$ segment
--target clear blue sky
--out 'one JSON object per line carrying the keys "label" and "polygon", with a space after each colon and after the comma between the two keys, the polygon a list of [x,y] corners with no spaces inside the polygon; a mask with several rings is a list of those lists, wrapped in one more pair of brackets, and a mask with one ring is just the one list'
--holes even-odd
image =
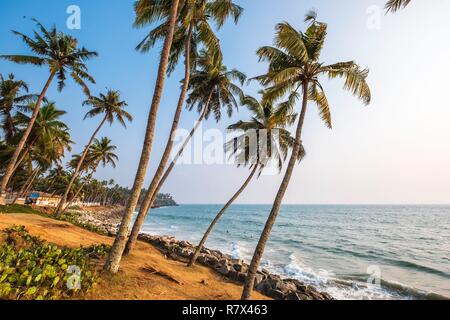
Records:
{"label": "clear blue sky", "polygon": [[[369,80],[373,94],[373,104],[365,108],[348,93],[341,90],[342,81],[324,82],[333,110],[334,130],[330,131],[323,126],[314,107],[309,112],[303,140],[309,156],[297,169],[286,198],[286,203],[450,203],[448,192],[450,185],[450,132],[448,124],[450,113],[446,94],[448,81],[444,76],[450,71],[449,21],[450,2],[445,0],[415,0],[409,8],[395,15],[376,15],[386,0],[343,0],[339,1],[283,0],[239,0],[245,11],[238,26],[228,23],[219,33],[226,63],[231,68],[238,68],[249,76],[261,74],[267,66],[258,62],[255,53],[260,46],[272,44],[275,23],[287,21],[299,28],[303,26],[303,16],[311,7],[318,10],[320,20],[329,23],[329,33],[322,60],[329,63],[353,59],[372,70]],[[159,58],[159,49],[143,56],[133,49],[149,29],[133,30],[133,0],[38,0],[0,1],[0,54],[20,54],[28,52],[20,40],[11,33],[11,28],[31,35],[33,27],[32,16],[47,26],[56,24],[58,28],[77,37],[83,45],[101,55],[88,63],[90,73],[98,80],[92,91],[95,95],[107,87],[120,90],[136,120],[126,130],[117,125],[104,129],[100,134],[109,136],[117,146],[120,162],[117,169],[101,169],[96,177],[104,179],[113,178],[122,185],[129,186],[133,180],[140,151]],[[180,203],[224,203],[243,181],[247,171],[229,166],[183,165],[176,168],[163,191],[171,192]],[[66,89],[59,94],[54,85],[47,96],[68,113],[65,118],[71,129],[72,139],[77,142],[73,152],[79,152],[99,120],[82,120],[86,109],[80,105],[84,98],[80,89],[69,81]],[[150,178],[166,141],[174,107],[178,97],[182,72],[181,68],[168,80],[160,110],[151,168],[148,173]],[[245,203],[271,203],[279,184],[281,177],[263,177],[251,185],[239,202]],[[0,61],[0,73],[5,74],[12,72],[29,83],[32,91],[39,92],[46,78],[47,70]],[[67,8],[70,4],[81,7],[81,30],[66,29]],[[231,119],[224,118],[218,126],[211,119],[204,127],[223,129],[235,121],[248,118],[248,114],[242,110]],[[180,127],[189,129],[197,115],[185,111]],[[244,88],[247,93],[254,94],[259,88],[255,84]]]}

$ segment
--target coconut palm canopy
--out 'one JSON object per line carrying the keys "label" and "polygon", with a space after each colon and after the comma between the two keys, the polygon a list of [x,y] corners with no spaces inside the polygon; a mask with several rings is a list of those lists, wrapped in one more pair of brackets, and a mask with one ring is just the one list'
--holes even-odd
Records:
{"label": "coconut palm canopy", "polygon": [[[191,67],[195,68],[199,49],[203,46],[209,51],[221,55],[220,43],[213,29],[210,22],[215,22],[218,29],[220,29],[228,18],[232,18],[236,24],[243,13],[243,8],[228,0],[182,0],[180,4],[177,27],[174,36],[168,68],[169,73],[173,72],[179,61],[180,56],[185,52],[185,46],[186,38],[190,38]],[[166,20],[169,14],[171,2],[167,0],[159,1],[140,0],[136,2],[135,7],[136,17],[134,25],[138,28],[142,28],[148,25],[161,22],[154,28],[149,33],[138,45],[136,49],[144,53],[149,51],[159,41],[164,39],[167,26]]]}
{"label": "coconut palm canopy", "polygon": [[101,93],[98,97],[92,96],[83,102],[83,105],[92,107],[86,114],[84,118],[92,118],[101,115],[105,117],[107,121],[111,124],[116,120],[123,126],[126,127],[126,121],[132,122],[133,116],[123,109],[127,106],[126,102],[121,100],[119,91],[109,90],[105,94]]}
{"label": "coconut palm canopy", "polygon": [[67,76],[71,77],[76,83],[82,87],[86,95],[90,96],[90,91],[86,81],[94,84],[95,80],[88,72],[85,61],[98,55],[96,52],[90,51],[83,47],[78,49],[78,40],[71,36],[57,31],[55,25],[48,31],[39,21],[35,20],[38,30],[34,32],[34,38],[17,31],[12,32],[19,36],[26,45],[30,48],[34,55],[0,55],[0,59],[8,60],[20,64],[30,64],[38,66],[47,66],[50,73],[56,74],[58,81],[58,90],[60,91],[65,87]]}
{"label": "coconut palm canopy", "polygon": [[222,114],[222,107],[226,110],[227,115],[231,116],[234,110],[238,108],[240,99],[244,96],[243,92],[238,84],[243,85],[246,79],[246,75],[236,69],[229,70],[223,63],[220,55],[215,54],[202,50],[198,58],[197,69],[191,76],[190,93],[187,102],[188,107],[191,111],[196,106],[199,113],[207,107],[205,118],[208,118],[212,112],[216,121],[220,121]]}
{"label": "coconut palm canopy", "polygon": [[[57,109],[55,102],[47,102],[40,110],[36,123],[31,132],[29,141],[31,146],[37,147],[40,154],[54,151],[56,155],[59,155],[59,158],[63,157],[66,151],[71,151],[71,145],[74,142],[70,139],[69,128],[60,118],[68,112]],[[18,112],[14,119],[14,124],[20,129],[25,128],[31,118],[26,113]],[[32,104],[27,107],[31,112],[36,105]]]}
{"label": "coconut palm canopy", "polygon": [[[240,121],[227,127],[230,131],[244,132],[244,133],[226,143],[226,149],[237,161],[238,166],[243,165],[256,165],[260,167],[260,174],[267,165],[273,160],[276,164],[280,173],[289,151],[293,146],[295,141],[288,129],[295,121],[297,115],[293,113],[288,103],[281,103],[276,106],[262,98],[262,102],[251,96],[245,96],[242,100],[242,105],[246,106],[253,116],[249,121]],[[306,153],[302,145],[298,155],[299,160],[303,159]],[[266,146],[260,145],[266,141]],[[252,148],[249,144],[254,144]]]}
{"label": "coconut palm canopy", "polygon": [[287,22],[281,23],[276,26],[275,47],[267,46],[260,48],[257,53],[261,61],[269,61],[269,70],[266,74],[253,78],[260,81],[262,85],[269,87],[266,91],[265,98],[269,101],[274,101],[288,95],[287,104],[292,108],[301,96],[302,83],[308,82],[308,99],[318,106],[320,116],[328,128],[332,128],[331,112],[327,97],[320,82],[321,77],[326,77],[330,79],[341,78],[345,79],[344,89],[350,91],[362,100],[365,105],[369,105],[371,98],[371,93],[367,83],[368,69],[362,69],[353,61],[342,62],[331,64],[323,64],[319,59],[327,33],[327,24],[320,22],[316,22],[316,12],[309,12],[304,20],[311,23],[305,32],[298,31]]}
{"label": "coconut palm canopy", "polygon": [[14,124],[13,118],[16,111],[23,109],[32,101],[37,99],[37,96],[33,94],[28,94],[29,89],[28,85],[25,81],[16,79],[14,74],[10,74],[6,77],[0,74],[0,102],[1,126],[3,130],[6,141],[12,142],[13,137],[17,134],[17,130]]}

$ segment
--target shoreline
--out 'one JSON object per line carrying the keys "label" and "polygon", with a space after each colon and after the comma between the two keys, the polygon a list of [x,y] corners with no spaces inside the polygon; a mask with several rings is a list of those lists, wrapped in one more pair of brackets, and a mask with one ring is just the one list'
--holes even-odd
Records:
{"label": "shoreline", "polygon": [[[295,279],[286,279],[277,274],[271,273],[265,269],[258,270],[255,285],[255,290],[267,296],[276,300],[335,300],[330,294],[318,290],[312,286]],[[244,284],[249,265],[240,259],[234,259],[233,257],[218,250],[203,248],[198,258],[197,263],[207,267],[215,271],[225,278],[239,284]],[[108,236],[115,236],[121,220],[123,208],[103,208],[103,210],[94,210],[97,208],[85,208],[85,210],[73,210],[70,212],[78,214],[77,220],[80,224],[93,226],[96,229]],[[188,241],[179,240],[174,237],[162,235],[152,235],[145,233],[140,233],[138,239],[143,242],[149,243],[164,254],[167,258],[186,263],[195,250],[196,246]]]}

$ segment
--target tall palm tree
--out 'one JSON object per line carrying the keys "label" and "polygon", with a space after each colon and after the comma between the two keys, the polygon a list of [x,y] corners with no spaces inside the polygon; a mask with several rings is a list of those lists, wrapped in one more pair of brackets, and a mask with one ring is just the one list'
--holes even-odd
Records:
{"label": "tall palm tree", "polygon": [[404,8],[410,4],[411,0],[389,0],[386,4],[386,8],[387,12],[395,12],[403,8]]}
{"label": "tall palm tree", "polygon": [[[73,197],[71,202],[78,197],[79,194],[82,190],[85,184],[89,183],[93,176],[97,170],[100,163],[104,168],[109,164],[114,168],[116,168],[116,161],[118,161],[118,157],[114,151],[118,148],[111,144],[111,139],[104,137],[100,139],[95,139],[91,146],[90,146],[88,154],[85,161],[88,165],[87,166],[91,171],[85,180],[75,193]],[[70,202],[66,208],[70,206]]]}
{"label": "tall palm tree", "polygon": [[16,35],[20,36],[25,44],[32,50],[35,55],[0,55],[0,59],[8,60],[20,64],[32,64],[38,66],[47,66],[49,69],[49,77],[43,89],[38,98],[29,123],[21,138],[9,163],[0,184],[0,195],[4,192],[12,174],[17,161],[27,141],[40,110],[41,104],[55,76],[58,78],[58,90],[60,91],[64,88],[66,79],[68,73],[75,82],[82,87],[86,94],[91,95],[85,81],[95,83],[94,79],[88,74],[85,61],[93,57],[97,56],[97,52],[91,52],[83,48],[78,48],[78,41],[73,37],[57,31],[55,27],[48,31],[42,24],[36,21],[37,26],[40,32],[34,31],[34,39],[17,31],[13,31]]}
{"label": "tall palm tree", "polygon": [[80,158],[77,166],[74,171],[72,178],[65,193],[61,199],[55,211],[56,216],[60,217],[69,193],[75,180],[78,176],[83,163],[96,136],[106,122],[108,122],[111,126],[115,119],[123,126],[126,127],[126,120],[131,122],[133,119],[131,115],[123,109],[127,106],[126,102],[121,100],[119,91],[109,90],[106,94],[101,93],[98,97],[92,96],[82,103],[92,107],[87,113],[84,119],[94,117],[99,115],[103,115],[102,121],[93,133]]}
{"label": "tall palm tree", "polygon": [[[244,132],[242,135],[234,139],[226,144],[226,149],[236,156],[238,166],[242,165],[250,165],[251,171],[249,175],[242,185],[237,191],[217,214],[207,229],[189,262],[187,266],[193,266],[213,229],[218,222],[227,210],[247,187],[254,177],[258,169],[261,174],[265,167],[272,161],[276,161],[280,173],[289,150],[294,146],[295,141],[286,127],[294,123],[296,116],[293,114],[289,104],[283,103],[275,108],[271,102],[264,101],[260,102],[256,99],[250,96],[246,96],[241,103],[246,106],[253,115],[252,119],[248,122],[240,121],[228,127],[228,130]],[[305,152],[302,146],[297,157],[299,161],[304,157]]]}
{"label": "tall palm tree", "polygon": [[[173,147],[175,134],[178,127],[183,105],[189,86],[191,73],[196,66],[198,55],[198,47],[202,44],[206,47],[208,51],[221,58],[222,56],[219,41],[216,37],[209,22],[211,20],[215,20],[219,28],[224,25],[226,20],[230,15],[236,24],[244,10],[240,7],[231,1],[217,0],[187,0],[182,3],[179,16],[178,27],[173,41],[171,57],[169,61],[169,71],[173,70],[184,48],[185,62],[185,75],[182,87],[167,143],[159,164],[147,191],[148,196],[153,195],[164,173],[164,170],[169,160]],[[148,36],[139,44],[138,49],[145,52],[156,43],[157,39],[164,36],[164,23],[150,32]],[[137,238],[137,234],[145,218],[147,211],[137,216],[136,228],[133,228],[132,235],[126,246],[125,253],[128,254]],[[145,22],[145,14],[139,18],[139,23]],[[152,8],[148,8],[148,12],[153,12]]]}
{"label": "tall palm tree", "polygon": [[0,113],[3,118],[1,126],[3,130],[6,141],[11,142],[18,132],[13,121],[14,112],[16,107],[20,107],[27,104],[37,97],[34,95],[28,94],[28,84],[21,80],[16,80],[14,75],[10,74],[7,78],[0,74]]}
{"label": "tall palm tree", "polygon": [[302,106],[295,134],[295,141],[291,157],[268,218],[252,258],[242,296],[244,300],[250,299],[253,290],[256,273],[268,239],[279,212],[283,199],[293,173],[301,143],[303,125],[309,100],[313,102],[318,106],[320,114],[327,127],[332,128],[330,109],[327,98],[319,80],[322,75],[332,79],[339,77],[345,79],[344,89],[349,90],[366,105],[370,104],[371,94],[366,79],[368,75],[368,69],[362,70],[354,61],[325,65],[320,60],[320,56],[325,40],[327,32],[327,25],[316,20],[315,12],[309,12],[304,20],[310,23],[305,33],[297,31],[288,23],[278,24],[276,28],[275,47],[263,47],[259,49],[258,54],[261,60],[269,60],[269,69],[266,75],[257,77],[263,85],[269,86],[266,97],[270,100],[275,100],[287,94],[289,95],[289,103],[293,106],[302,94]]}
{"label": "tall palm tree", "polygon": [[[166,19],[167,23],[166,28],[166,34],[160,60],[153,98],[149,113],[146,131],[140,159],[132,189],[124,214],[123,218],[116,237],[104,267],[104,270],[111,273],[117,273],[124,250],[131,223],[132,216],[137,205],[138,201],[143,185],[152,149],[157,115],[161,100],[167,72],[168,65],[175,29],[180,0],[171,0],[171,8],[168,13],[164,10],[158,10],[160,1],[154,0],[148,0],[155,4],[155,12],[152,16],[152,22],[162,19]],[[138,10],[135,15],[139,16],[140,12]]]}
{"label": "tall palm tree", "polygon": [[242,98],[243,93],[239,86],[232,82],[237,80],[242,86],[247,77],[241,72],[235,69],[229,70],[223,65],[222,56],[202,50],[199,56],[197,65],[199,69],[192,74],[190,86],[191,90],[187,101],[188,107],[192,110],[196,105],[200,114],[199,118],[190,133],[181,146],[175,157],[167,168],[154,189],[147,193],[141,206],[126,247],[127,252],[131,251],[137,239],[143,223],[146,217],[149,213],[158,193],[169,176],[179,158],[183,155],[184,150],[204,119],[207,119],[213,113],[216,121],[220,121],[222,112],[222,107],[226,109],[228,115],[231,116],[234,108],[238,108],[238,103],[235,97]]}

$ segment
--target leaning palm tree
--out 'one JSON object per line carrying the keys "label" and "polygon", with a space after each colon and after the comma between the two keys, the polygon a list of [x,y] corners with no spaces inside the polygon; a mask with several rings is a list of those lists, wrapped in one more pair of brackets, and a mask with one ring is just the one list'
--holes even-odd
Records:
{"label": "leaning palm tree", "polygon": [[[116,161],[118,161],[118,156],[114,153],[117,147],[111,144],[111,140],[106,137],[100,139],[95,139],[91,146],[90,146],[88,154],[85,161],[86,165],[86,169],[90,169],[90,172],[82,183],[77,192],[75,192],[70,202],[67,204],[66,209],[70,206],[71,202],[76,199],[86,184],[88,184],[97,170],[100,164],[104,167],[110,164],[114,168],[116,168]],[[77,159],[79,164],[79,159]]]}
{"label": "leaning palm tree", "polygon": [[395,12],[403,8],[404,8],[410,4],[411,0],[389,0],[386,4],[386,8],[387,12]]}
{"label": "leaning palm tree", "polygon": [[354,61],[326,65],[320,61],[320,56],[325,40],[327,32],[327,24],[316,21],[316,16],[315,12],[310,12],[305,20],[310,23],[305,33],[297,31],[288,23],[278,24],[276,28],[275,47],[263,47],[258,50],[258,54],[261,60],[269,60],[269,70],[266,74],[257,78],[264,86],[268,86],[266,98],[273,101],[288,94],[291,106],[302,96],[302,104],[295,135],[295,144],[283,179],[278,191],[270,213],[253,255],[242,296],[244,300],[249,299],[253,290],[257,270],[272,229],[280,210],[283,199],[293,173],[301,145],[302,130],[309,100],[313,102],[318,106],[321,117],[328,128],[332,127],[330,108],[325,93],[319,80],[322,75],[332,79],[339,77],[345,79],[344,89],[349,90],[366,105],[370,103],[371,95],[366,79],[368,75],[368,69],[361,69]]}
{"label": "leaning palm tree", "polygon": [[[140,158],[133,185],[131,193],[115,240],[105,264],[104,270],[111,273],[117,273],[119,269],[121,260],[129,231],[133,214],[139,199],[151,154],[158,110],[160,105],[168,67],[169,58],[173,41],[180,0],[171,0],[171,7],[169,11],[161,10],[160,4],[162,0],[148,0],[155,5],[155,10],[151,17],[150,21],[155,22],[161,19],[167,20],[164,43],[161,55],[157,77],[152,102],[150,108],[145,136]],[[138,17],[140,13],[137,7],[136,13]]]}
{"label": "leaning palm tree", "polygon": [[92,96],[82,103],[92,107],[91,110],[87,112],[85,119],[94,117],[99,115],[103,115],[102,120],[92,135],[85,148],[73,173],[73,175],[65,193],[61,199],[55,211],[57,218],[61,215],[69,194],[72,188],[73,183],[78,176],[83,163],[96,136],[106,122],[108,122],[111,126],[115,119],[123,126],[126,127],[126,120],[131,122],[133,117],[123,109],[127,106],[126,102],[121,100],[119,91],[109,90],[106,94],[100,94],[99,97]]}
{"label": "leaning palm tree", "polygon": [[238,99],[243,97],[243,91],[232,81],[238,81],[242,86],[247,77],[241,72],[235,69],[229,70],[223,65],[222,56],[202,50],[200,53],[197,65],[199,69],[192,74],[190,87],[191,89],[187,103],[191,111],[196,105],[200,115],[198,119],[190,133],[183,143],[176,155],[165,171],[155,188],[147,193],[141,206],[126,247],[127,252],[131,251],[138,237],[141,228],[146,217],[149,213],[158,193],[174,168],[178,160],[183,154],[184,150],[203,121],[213,114],[217,122],[221,120],[222,108],[226,109],[228,116],[232,115],[234,109],[238,107],[237,97]]}
{"label": "leaning palm tree", "polygon": [[38,66],[47,66],[49,69],[49,77],[42,91],[37,99],[35,107],[29,123],[21,138],[9,163],[0,184],[0,196],[3,192],[13,174],[13,170],[20,155],[27,141],[40,110],[41,104],[53,80],[56,76],[58,80],[58,90],[61,91],[64,87],[68,72],[73,80],[82,87],[86,94],[91,95],[85,81],[95,83],[94,79],[88,74],[85,62],[88,59],[97,56],[97,52],[91,52],[83,48],[78,48],[78,41],[73,37],[57,31],[55,26],[49,31],[40,23],[36,21],[37,26],[40,32],[34,31],[34,39],[14,30],[14,34],[20,36],[27,46],[32,50],[35,55],[0,55],[0,59],[8,60],[20,64],[32,64]]}
{"label": "leaning palm tree", "polygon": [[[294,145],[295,141],[286,127],[294,123],[296,117],[292,112],[289,103],[283,103],[275,108],[271,102],[264,101],[260,102],[256,99],[247,95],[241,103],[246,106],[253,115],[252,119],[246,122],[240,121],[228,127],[228,130],[244,132],[242,135],[232,140],[226,144],[226,148],[231,154],[236,156],[238,166],[245,165],[250,165],[251,171],[249,175],[242,185],[215,217],[207,229],[188,264],[189,267],[194,265],[206,242],[213,229],[227,210],[247,187],[254,177],[257,171],[261,174],[265,167],[275,161],[280,173],[289,151]],[[302,146],[297,156],[299,161],[304,157],[305,152]]]}
{"label": "leaning palm tree", "polygon": [[17,129],[14,124],[13,118],[15,109],[31,102],[37,97],[34,95],[28,94],[28,84],[21,80],[16,80],[14,75],[10,74],[7,78],[0,74],[0,113],[3,118],[2,121],[1,126],[3,130],[6,141],[12,143],[13,138],[17,135]]}
{"label": "leaning palm tree", "polygon": [[[195,68],[198,56],[198,47],[202,45],[207,48],[208,52],[212,53],[218,57],[222,57],[219,41],[215,35],[210,24],[210,20],[215,20],[219,28],[222,27],[229,16],[233,18],[235,23],[237,23],[242,13],[243,9],[232,1],[216,0],[192,0],[182,2],[179,15],[177,29],[175,33],[169,65],[169,72],[173,71],[179,59],[180,55],[184,53],[185,59],[185,75],[181,91],[166,145],[159,164],[155,172],[146,194],[153,195],[164,173],[164,170],[169,160],[173,147],[175,134],[178,126],[183,106],[190,82],[191,73]],[[164,37],[164,23],[151,31],[147,37],[139,44],[138,49],[145,52],[155,44],[158,39]],[[150,6],[145,9],[137,21],[139,24],[147,22],[147,14],[153,13],[154,8]],[[139,215],[137,222],[139,229],[146,215]],[[126,247],[125,254],[129,252],[135,240],[131,240]],[[131,239],[136,239],[136,230],[134,228]],[[141,0],[138,4],[149,2]],[[169,10],[169,2],[165,5]]]}

